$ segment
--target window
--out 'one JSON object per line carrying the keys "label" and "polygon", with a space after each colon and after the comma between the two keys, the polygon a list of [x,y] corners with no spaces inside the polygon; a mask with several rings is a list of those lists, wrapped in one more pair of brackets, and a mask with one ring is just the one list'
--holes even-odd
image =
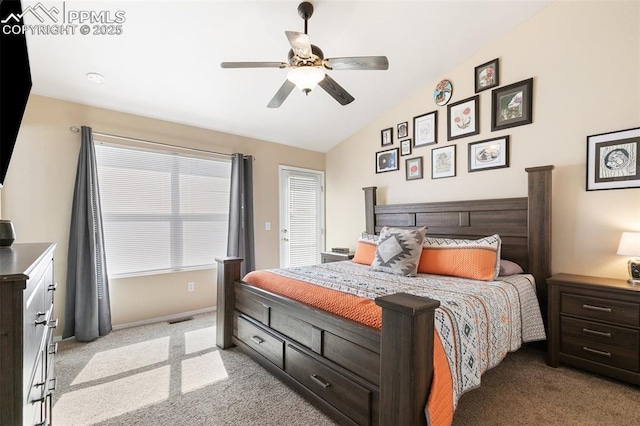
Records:
{"label": "window", "polygon": [[110,276],[124,276],[209,267],[215,263],[215,258],[226,254],[231,161],[178,154],[96,144],[96,153],[108,272]]}

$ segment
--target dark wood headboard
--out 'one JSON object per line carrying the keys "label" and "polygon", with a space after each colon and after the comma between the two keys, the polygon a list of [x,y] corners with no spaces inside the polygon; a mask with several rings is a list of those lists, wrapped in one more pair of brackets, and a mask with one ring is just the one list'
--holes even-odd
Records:
{"label": "dark wood headboard", "polygon": [[428,226],[428,236],[441,237],[475,239],[494,234],[499,234],[502,241],[501,258],[511,260],[517,263],[527,272],[532,274],[536,280],[537,292],[544,318],[546,318],[546,280],[551,274],[551,194],[553,165],[525,169],[528,174],[528,197],[403,204],[376,205],[376,187],[363,188],[365,196],[366,233],[378,233],[383,226],[410,228]]}

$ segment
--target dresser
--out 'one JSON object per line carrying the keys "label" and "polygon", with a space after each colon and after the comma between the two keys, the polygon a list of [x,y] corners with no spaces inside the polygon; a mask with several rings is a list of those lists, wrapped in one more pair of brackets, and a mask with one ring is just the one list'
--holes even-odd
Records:
{"label": "dresser", "polygon": [[548,307],[549,341],[548,364],[555,368],[561,363],[574,366],[635,384],[640,386],[640,286],[632,286],[625,280],[612,279],[566,274],[557,274],[547,280],[549,293]]}
{"label": "dresser", "polygon": [[51,425],[52,395],[55,388],[54,359],[57,347],[53,342],[53,331],[58,323],[53,314],[53,306],[56,287],[54,280],[54,256],[55,244],[48,243],[14,244],[10,247],[0,247],[0,425]]}

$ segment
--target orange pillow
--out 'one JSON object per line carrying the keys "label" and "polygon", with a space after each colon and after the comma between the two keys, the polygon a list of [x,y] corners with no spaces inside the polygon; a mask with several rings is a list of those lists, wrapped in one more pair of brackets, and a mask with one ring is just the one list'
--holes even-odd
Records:
{"label": "orange pillow", "polygon": [[377,247],[377,243],[379,236],[370,234],[363,233],[360,239],[358,240],[354,256],[352,260],[357,263],[371,266],[374,260]]}
{"label": "orange pillow", "polygon": [[488,281],[495,280],[500,270],[500,258],[501,240],[498,234],[476,240],[470,240],[424,237],[422,252],[418,266],[418,273],[423,273],[452,276]]}

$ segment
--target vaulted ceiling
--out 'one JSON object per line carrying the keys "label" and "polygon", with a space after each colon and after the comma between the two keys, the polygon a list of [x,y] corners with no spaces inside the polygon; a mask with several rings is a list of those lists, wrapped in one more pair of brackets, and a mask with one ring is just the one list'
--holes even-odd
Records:
{"label": "vaulted ceiling", "polygon": [[[266,108],[268,103],[286,79],[287,69],[221,69],[222,61],[286,61],[290,47],[284,31],[304,31],[304,22],[297,13],[298,1],[84,1],[43,1],[39,20],[35,13],[25,13],[25,24],[32,25],[54,23],[44,12],[46,8],[61,25],[76,25],[74,34],[27,34],[33,81],[32,93],[149,117],[325,152],[425,85],[446,77],[446,72],[546,7],[552,0],[524,1],[443,0],[439,1],[312,1],[315,10],[307,25],[310,41],[322,49],[326,57],[386,55],[390,61],[387,71],[328,71],[330,75],[356,99],[344,107],[318,87],[307,96],[295,89],[279,109]],[[80,11],[94,11],[94,22],[87,18],[90,34],[81,34]],[[100,84],[89,81],[85,76],[91,72],[102,74],[106,80]],[[124,22],[94,27],[96,16],[107,22],[125,18]],[[38,1],[23,1],[23,8],[38,6]],[[93,34],[110,30],[115,34]],[[120,31],[109,25],[121,25]]]}

